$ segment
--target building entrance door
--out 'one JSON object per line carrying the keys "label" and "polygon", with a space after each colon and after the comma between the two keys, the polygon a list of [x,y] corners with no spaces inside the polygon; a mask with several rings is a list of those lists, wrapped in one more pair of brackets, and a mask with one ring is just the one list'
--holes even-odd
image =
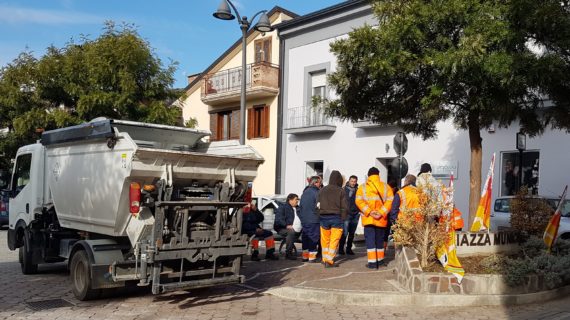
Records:
{"label": "building entrance door", "polygon": [[392,168],[391,162],[396,158],[392,157],[390,158],[377,158],[376,160],[377,166],[380,172],[380,177],[383,181],[388,183],[389,185],[393,187],[397,185],[397,175],[394,175],[395,169],[397,168]]}

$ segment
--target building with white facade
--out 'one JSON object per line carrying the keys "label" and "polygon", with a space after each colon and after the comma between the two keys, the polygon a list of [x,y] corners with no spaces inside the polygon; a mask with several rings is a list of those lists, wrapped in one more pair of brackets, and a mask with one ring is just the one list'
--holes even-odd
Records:
{"label": "building with white facade", "polygon": [[[347,36],[350,31],[365,24],[374,25],[378,24],[367,1],[344,1],[331,7],[282,23],[278,28],[281,45],[281,85],[279,131],[276,188],[277,193],[301,192],[306,184],[306,177],[322,172],[326,184],[331,170],[339,170],[346,178],[353,174],[358,176],[360,182],[365,181],[367,170],[372,166],[377,166],[381,172],[381,178],[385,181],[393,177],[390,164],[397,155],[393,146],[394,135],[400,130],[396,127],[384,127],[366,122],[354,123],[327,118],[318,107],[312,107],[312,96],[322,96],[335,99],[335,92],[326,84],[326,75],[336,70],[336,60],[330,49],[330,43]],[[470,150],[468,132],[456,129],[450,121],[438,124],[439,133],[436,139],[424,141],[419,137],[408,135],[409,147],[405,155],[410,167],[409,173],[416,175],[422,162],[431,163],[435,175],[446,184],[452,171],[454,175],[456,206],[466,215],[468,211]],[[565,184],[570,184],[570,135],[563,131],[547,130],[543,135],[526,140],[526,151],[523,156],[523,182],[534,187],[538,194],[553,196],[560,195]],[[515,141],[519,126],[514,122],[507,130],[494,126],[482,131],[483,154],[482,175],[485,180],[492,154],[496,153],[495,176],[493,188],[493,197],[512,194],[516,188],[511,183],[517,180],[518,156]]]}

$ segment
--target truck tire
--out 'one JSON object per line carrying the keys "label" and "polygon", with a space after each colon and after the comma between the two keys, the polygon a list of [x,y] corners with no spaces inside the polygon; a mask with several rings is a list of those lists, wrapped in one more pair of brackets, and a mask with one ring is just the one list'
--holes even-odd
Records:
{"label": "truck tire", "polygon": [[72,286],[72,290],[76,298],[81,301],[90,300],[98,298],[101,293],[101,289],[92,289],[92,284],[90,264],[87,254],[83,249],[75,252],[71,260],[70,267],[70,275]]}
{"label": "truck tire", "polygon": [[24,232],[24,245],[19,248],[19,259],[21,267],[22,273],[26,275],[36,274],[38,270],[38,264],[33,264],[33,254],[31,248],[30,240],[28,235]]}

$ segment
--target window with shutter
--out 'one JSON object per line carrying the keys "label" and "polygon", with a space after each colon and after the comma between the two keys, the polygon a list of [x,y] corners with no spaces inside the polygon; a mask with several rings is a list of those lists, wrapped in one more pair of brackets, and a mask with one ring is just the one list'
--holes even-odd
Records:
{"label": "window with shutter", "polygon": [[249,108],[247,114],[247,139],[252,139],[254,135],[254,108]]}
{"label": "window with shutter", "polygon": [[210,130],[212,134],[210,138],[211,141],[217,141],[218,139],[218,114],[214,113],[210,114]]}
{"label": "window with shutter", "polygon": [[230,135],[228,140],[239,139],[240,135],[240,111],[239,109],[237,110],[233,110],[230,115],[231,117],[230,121],[231,125],[231,126],[228,131]]}
{"label": "window with shutter", "polygon": [[211,141],[222,141],[226,140],[239,139],[239,110],[232,110],[230,111],[226,111],[214,113],[210,114],[210,131],[212,132]]}
{"label": "window with shutter", "polygon": [[269,138],[269,107],[265,105],[257,105],[252,108],[248,110],[248,139],[259,138]]}
{"label": "window with shutter", "polygon": [[263,62],[271,62],[271,37],[266,37],[266,38],[255,40],[254,45],[255,55],[255,61],[256,63]]}

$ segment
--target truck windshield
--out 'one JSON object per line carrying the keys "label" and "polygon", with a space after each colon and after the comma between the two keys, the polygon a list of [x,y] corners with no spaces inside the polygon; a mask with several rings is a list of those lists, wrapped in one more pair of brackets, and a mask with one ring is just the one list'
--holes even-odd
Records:
{"label": "truck windshield", "polygon": [[32,154],[24,154],[17,157],[15,173],[13,177],[11,188],[14,192],[14,197],[27,185],[30,179],[31,162],[32,158]]}

